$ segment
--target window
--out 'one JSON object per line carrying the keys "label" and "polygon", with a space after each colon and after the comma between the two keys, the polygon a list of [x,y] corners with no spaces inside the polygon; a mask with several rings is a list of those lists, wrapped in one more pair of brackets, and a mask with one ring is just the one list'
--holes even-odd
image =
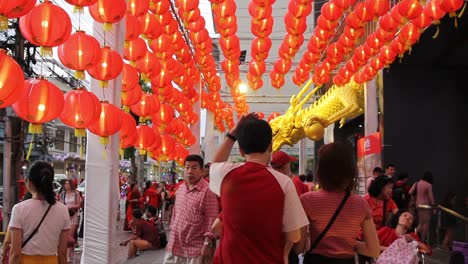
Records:
{"label": "window", "polygon": [[54,146],[55,144],[55,149],[60,150],[64,150],[65,132],[66,131],[62,130],[58,129],[55,134],[55,139]]}
{"label": "window", "polygon": [[78,138],[73,135],[75,134],[71,133],[70,134],[69,151],[69,152],[76,153],[78,152],[78,147],[79,149],[78,142]]}
{"label": "window", "polygon": [[81,139],[82,149],[82,154],[86,154],[86,147],[87,139],[86,137],[82,137]]}

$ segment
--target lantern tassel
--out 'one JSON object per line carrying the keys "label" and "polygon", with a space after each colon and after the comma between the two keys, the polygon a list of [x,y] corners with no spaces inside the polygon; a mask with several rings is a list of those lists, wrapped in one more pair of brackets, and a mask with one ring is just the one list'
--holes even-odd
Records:
{"label": "lantern tassel", "polygon": [[438,37],[440,31],[440,27],[438,25],[436,28],[436,32],[433,36],[432,38],[435,39]]}
{"label": "lantern tassel", "polygon": [[8,28],[8,17],[1,15],[0,16],[0,30],[7,30]]}
{"label": "lantern tassel", "polygon": [[34,140],[35,135],[33,133],[32,138],[32,139],[29,145],[28,151],[27,153],[26,160],[29,160],[29,158],[31,154],[33,146]]}
{"label": "lantern tassel", "polygon": [[458,15],[458,18],[461,18],[463,15],[467,5],[467,3],[465,2],[462,8],[462,9]]}
{"label": "lantern tassel", "polygon": [[74,6],[73,13],[82,14],[84,13],[84,9],[83,6]]}
{"label": "lantern tassel", "polygon": [[40,48],[40,54],[44,57],[52,57],[53,54],[52,47],[48,47],[42,46]]}
{"label": "lantern tassel", "polygon": [[32,134],[38,134],[42,133],[42,124],[36,124],[30,123],[29,126],[28,132]]}
{"label": "lantern tassel", "polygon": [[104,23],[104,31],[107,32],[111,31],[113,27],[113,24],[111,23],[106,23],[108,22]]}
{"label": "lantern tassel", "polygon": [[85,137],[86,135],[86,130],[82,128],[75,128],[74,133],[75,137]]}
{"label": "lantern tassel", "polygon": [[142,155],[146,155],[146,152],[148,152],[144,149],[139,149],[139,154]]}
{"label": "lantern tassel", "polygon": [[124,149],[123,148],[119,148],[119,154],[121,157],[122,159],[124,154]]}
{"label": "lantern tassel", "polygon": [[136,66],[136,62],[134,61],[129,61],[129,64],[134,67]]}
{"label": "lantern tassel", "polygon": [[78,71],[75,71],[75,78],[80,79],[78,80],[82,80],[85,79],[85,75],[84,71],[80,70],[76,70]]}
{"label": "lantern tassel", "polygon": [[107,88],[108,86],[108,81],[100,81],[100,87],[103,88]]}
{"label": "lantern tassel", "polygon": [[100,143],[104,145],[108,145],[110,141],[109,137],[100,137]]}
{"label": "lantern tassel", "polygon": [[124,105],[122,108],[124,111],[128,113],[129,111],[130,113],[130,109],[129,106]]}
{"label": "lantern tassel", "polygon": [[142,73],[141,75],[141,79],[145,81],[146,82],[150,82],[150,80],[147,75],[146,73]]}
{"label": "lantern tassel", "polygon": [[121,92],[121,96],[122,100],[126,100],[127,98],[128,97],[126,92]]}
{"label": "lantern tassel", "polygon": [[126,40],[124,42],[124,48],[129,48],[129,42],[130,41]]}

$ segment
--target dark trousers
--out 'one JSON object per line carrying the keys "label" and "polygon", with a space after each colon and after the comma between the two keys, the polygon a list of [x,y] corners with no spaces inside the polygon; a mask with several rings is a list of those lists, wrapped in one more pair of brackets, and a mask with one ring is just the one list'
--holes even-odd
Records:
{"label": "dark trousers", "polygon": [[291,250],[288,256],[288,263],[291,264],[298,264],[299,262],[298,254],[297,254],[292,250]]}
{"label": "dark trousers", "polygon": [[306,253],[304,257],[304,264],[355,264],[354,256],[353,258],[340,259],[338,258],[332,258],[316,254],[314,254]]}

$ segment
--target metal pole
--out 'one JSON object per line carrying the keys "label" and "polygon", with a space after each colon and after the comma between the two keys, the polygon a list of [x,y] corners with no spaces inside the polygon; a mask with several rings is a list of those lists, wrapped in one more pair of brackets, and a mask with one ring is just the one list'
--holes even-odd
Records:
{"label": "metal pole", "polygon": [[299,141],[299,165],[298,174],[305,174],[305,170],[307,165],[307,138],[305,138]]}

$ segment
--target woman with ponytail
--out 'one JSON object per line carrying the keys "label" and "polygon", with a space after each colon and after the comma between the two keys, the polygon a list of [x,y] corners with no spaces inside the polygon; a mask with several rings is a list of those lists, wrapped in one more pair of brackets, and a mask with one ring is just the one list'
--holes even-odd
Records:
{"label": "woman with ponytail", "polygon": [[32,199],[27,200],[19,203],[13,207],[9,227],[11,231],[11,241],[10,264],[23,263],[58,263],[62,264],[67,262],[67,250],[68,234],[70,227],[70,219],[67,206],[56,202],[56,197],[53,188],[54,171],[52,166],[48,163],[44,161],[36,161],[31,166],[29,170],[25,181],[28,189],[32,195]]}

